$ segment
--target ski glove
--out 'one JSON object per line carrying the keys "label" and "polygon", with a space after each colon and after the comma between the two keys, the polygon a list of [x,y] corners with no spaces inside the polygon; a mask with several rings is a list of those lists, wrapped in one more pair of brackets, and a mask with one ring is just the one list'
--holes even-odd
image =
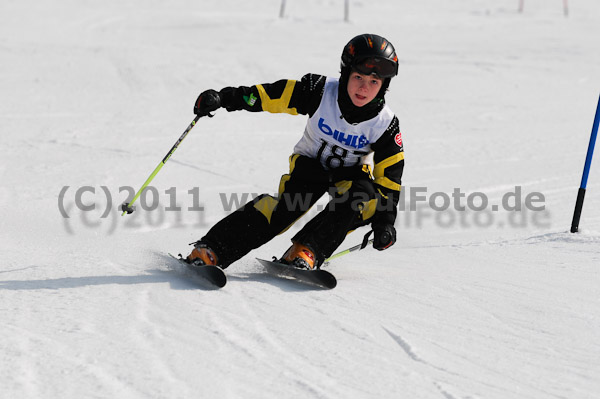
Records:
{"label": "ski glove", "polygon": [[221,107],[221,98],[220,93],[216,91],[211,89],[203,92],[198,97],[194,106],[194,113],[199,116],[214,116],[209,112],[213,112]]}
{"label": "ski glove", "polygon": [[396,240],[396,231],[393,225],[389,224],[383,225],[377,225],[373,226],[374,236],[373,247],[378,250],[384,250],[388,248],[394,244]]}

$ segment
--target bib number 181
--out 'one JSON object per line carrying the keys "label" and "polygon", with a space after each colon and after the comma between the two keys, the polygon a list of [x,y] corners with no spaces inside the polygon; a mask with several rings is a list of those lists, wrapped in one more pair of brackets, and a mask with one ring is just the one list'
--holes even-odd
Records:
{"label": "bib number 181", "polygon": [[[317,155],[318,161],[329,169],[332,169],[346,166],[346,159],[350,151],[341,147],[337,145],[331,145],[329,151],[326,151],[330,145],[327,141],[321,139],[322,143],[319,149]],[[358,156],[355,165],[360,163],[360,156],[369,154],[367,152],[359,151],[353,151],[352,153]]]}

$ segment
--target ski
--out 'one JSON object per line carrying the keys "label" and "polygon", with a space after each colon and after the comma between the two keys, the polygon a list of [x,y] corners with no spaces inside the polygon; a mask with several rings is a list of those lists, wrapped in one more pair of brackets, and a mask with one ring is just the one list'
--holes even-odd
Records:
{"label": "ski", "polygon": [[216,286],[220,288],[224,287],[227,282],[227,277],[224,271],[219,266],[211,265],[195,266],[190,264],[186,262],[181,258],[175,256],[169,253],[171,257],[179,262],[196,275]]}
{"label": "ski", "polygon": [[261,259],[257,258],[257,261],[262,265],[268,273],[281,277],[285,277],[305,283],[329,289],[336,287],[337,281],[334,275],[327,271],[322,269],[312,270],[298,268],[278,262]]}

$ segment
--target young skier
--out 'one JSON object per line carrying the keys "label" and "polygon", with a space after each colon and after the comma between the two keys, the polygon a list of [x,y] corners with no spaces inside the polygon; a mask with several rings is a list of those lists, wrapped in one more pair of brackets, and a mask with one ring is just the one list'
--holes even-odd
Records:
{"label": "young skier", "polygon": [[[310,221],[292,239],[292,245],[279,261],[298,267],[310,269],[318,268],[342,242],[348,233],[361,226],[371,224],[374,234],[373,246],[380,251],[394,244],[397,235],[394,226],[404,163],[403,145],[398,120],[386,104],[384,97],[391,80],[398,72],[398,60],[393,45],[383,37],[372,34],[363,34],[353,38],[344,48],[341,57],[341,74],[339,79],[308,73],[300,81],[286,80],[246,87],[226,87],[220,91],[208,90],[200,94],[194,106],[195,115],[205,116],[222,107],[230,111],[244,110],[252,112],[266,111],[270,112],[308,115],[308,121],[303,135],[290,156],[290,171],[281,178],[278,197],[263,194],[220,221],[201,239],[194,243],[194,248],[185,261],[198,265],[218,265],[224,268],[286,230],[309,209],[324,193],[329,192],[332,198],[327,207]],[[373,153],[374,170],[365,157]]]}

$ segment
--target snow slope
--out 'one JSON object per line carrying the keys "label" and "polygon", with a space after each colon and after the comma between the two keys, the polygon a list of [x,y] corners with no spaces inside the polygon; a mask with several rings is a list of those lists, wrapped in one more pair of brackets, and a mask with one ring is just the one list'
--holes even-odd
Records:
{"label": "snow slope", "polygon": [[[524,14],[517,13],[517,1],[352,0],[349,24],[343,22],[342,2],[320,0],[288,1],[285,19],[278,19],[280,1],[59,1],[5,0],[0,3],[0,232],[0,397],[13,398],[595,398],[600,395],[600,192],[600,161],[593,161],[579,234],[568,233],[600,87],[600,4],[594,0],[570,2],[569,17],[563,16],[561,1],[526,0]],[[202,119],[153,182],[161,201],[158,209],[121,217],[116,207],[127,198],[126,185],[136,191],[193,118],[192,106],[200,90],[302,77],[307,72],[337,75],[342,46],[353,36],[368,31],[389,37],[400,54],[401,68],[386,99],[400,118],[406,153],[405,186],[407,210],[398,215],[398,244],[382,253],[369,249],[333,261],[329,268],[340,280],[334,291],[315,290],[266,275],[252,259],[283,253],[296,227],[228,268],[229,284],[222,290],[207,288],[177,268],[164,254],[182,252],[227,213],[220,195],[275,192],[289,154],[304,128],[304,116],[218,112],[213,119]],[[480,191],[496,206],[509,193],[542,194],[544,211],[438,211],[423,201],[414,212],[409,209],[410,195],[451,196],[455,188],[466,196]],[[367,229],[350,235],[342,247],[358,244]],[[179,205],[182,211],[164,211]]]}

